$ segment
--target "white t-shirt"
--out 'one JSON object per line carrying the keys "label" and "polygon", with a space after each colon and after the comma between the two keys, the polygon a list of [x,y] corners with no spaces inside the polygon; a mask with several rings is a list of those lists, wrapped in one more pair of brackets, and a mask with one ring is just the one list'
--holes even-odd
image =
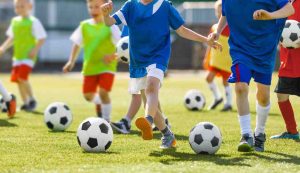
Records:
{"label": "white t-shirt", "polygon": [[[37,18],[33,17],[33,22],[32,33],[33,35],[37,40],[44,39],[47,37],[47,34],[43,26],[39,20]],[[11,38],[14,38],[13,27],[12,29],[12,24],[10,24],[10,25],[7,31],[6,30],[6,35]],[[21,18],[21,16],[17,17],[20,18]]]}
{"label": "white t-shirt", "polygon": [[[83,39],[82,29],[80,25],[73,33],[70,38],[71,41],[77,45],[80,46],[82,45]],[[118,42],[121,38],[121,32],[118,26],[114,25],[109,28],[111,28],[112,36],[112,40],[114,44],[117,44]],[[95,21],[92,19],[91,18],[88,22],[93,25],[94,23],[95,25]]]}

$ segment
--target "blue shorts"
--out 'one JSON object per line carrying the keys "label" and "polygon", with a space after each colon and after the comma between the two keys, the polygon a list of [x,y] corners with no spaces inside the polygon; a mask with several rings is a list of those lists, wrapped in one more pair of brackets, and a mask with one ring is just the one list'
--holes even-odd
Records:
{"label": "blue shorts", "polygon": [[233,83],[242,82],[249,84],[251,80],[251,78],[253,78],[255,82],[260,83],[266,85],[271,85],[272,75],[272,73],[263,73],[257,72],[248,68],[248,67],[242,64],[236,64],[231,67],[231,69],[232,73],[228,80],[229,83]]}

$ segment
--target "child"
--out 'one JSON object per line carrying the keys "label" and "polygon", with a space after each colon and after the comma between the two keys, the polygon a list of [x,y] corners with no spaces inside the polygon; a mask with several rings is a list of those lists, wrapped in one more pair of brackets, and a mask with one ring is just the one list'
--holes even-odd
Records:
{"label": "child", "polygon": [[[116,49],[115,45],[120,38],[120,31],[117,26],[107,27],[103,22],[103,17],[100,6],[106,1],[103,0],[87,0],[87,6],[89,13],[92,17],[92,19],[84,20],[75,31],[70,38],[74,44],[70,55],[69,60],[63,68],[63,71],[66,73],[72,70],[74,66],[81,48],[82,47],[84,51],[84,60],[82,72],[84,77],[83,86],[83,90],[84,98],[88,101],[96,104],[97,115],[110,122],[111,110],[112,112],[111,100],[109,94],[112,88],[114,80],[114,73],[116,72],[117,64],[114,53]],[[101,110],[99,109],[101,104]]]}
{"label": "child", "polygon": [[[9,118],[13,118],[16,112],[16,98],[13,94],[9,94],[3,85],[1,81],[0,82],[0,95],[2,95],[1,104],[4,104],[1,106],[4,106],[7,111],[8,116]],[[1,51],[0,54],[2,53]]]}
{"label": "child", "polygon": [[11,77],[11,82],[17,82],[20,93],[22,99],[24,104],[21,106],[21,110],[29,111],[33,111],[37,108],[37,103],[34,97],[31,85],[28,79],[31,72],[37,59],[37,55],[39,50],[43,44],[46,37],[46,33],[42,25],[39,20],[30,14],[33,6],[32,0],[14,0],[15,13],[19,16],[13,18],[10,26],[6,34],[7,34],[8,38],[0,48],[0,52],[4,52],[13,45],[14,47],[13,67]]}
{"label": "child", "polygon": [[[222,32],[220,36],[219,42],[221,43],[223,48],[222,53],[221,51],[217,51],[208,47],[206,54],[206,56],[204,62],[204,66],[209,72],[206,78],[206,80],[212,93],[214,97],[214,102],[209,106],[208,110],[212,110],[216,108],[217,106],[223,102],[223,99],[217,85],[215,84],[214,80],[215,76],[219,76],[222,77],[225,90],[226,101],[222,110],[220,111],[224,112],[232,110],[232,93],[231,88],[227,80],[231,74],[230,70],[231,64],[232,66],[231,59],[229,53],[228,39],[229,35],[229,29],[227,25],[226,27]],[[223,1],[219,0],[215,2],[215,13],[218,20],[221,16],[222,12],[222,2]],[[217,28],[216,29],[217,25],[213,25],[212,28],[212,32],[215,32]]]}
{"label": "child", "polygon": [[[280,60],[279,79],[275,91],[277,94],[278,100],[278,104],[284,120],[285,121],[286,129],[287,131],[281,134],[277,135],[271,137],[271,139],[299,139],[299,136],[292,106],[289,100],[289,95],[295,95],[300,96],[300,70],[299,66],[300,60],[300,48],[294,49],[288,49],[281,47],[280,52]],[[291,2],[295,10],[295,14],[289,17],[288,19],[300,21],[300,0],[295,0]]]}
{"label": "child", "polygon": [[[144,80],[144,82],[137,86],[135,86],[135,83],[130,82],[129,84],[129,88],[128,90],[132,97],[131,96],[131,100],[130,105],[126,114],[119,122],[111,122],[111,124],[112,128],[116,130],[118,132],[124,134],[129,134],[130,132],[131,126],[131,122],[139,110],[143,100],[144,104],[146,104],[145,87],[146,89],[146,80]],[[126,26],[124,26],[122,32],[121,37],[129,36],[128,35],[128,27]],[[158,129],[157,127],[153,126],[153,131],[157,131]],[[169,125],[168,123],[168,119],[165,117],[164,116],[166,124]],[[159,104],[159,111],[162,112],[160,106]]]}
{"label": "child", "polygon": [[217,31],[209,36],[214,39],[218,38],[222,30],[226,25],[226,20],[230,29],[230,36],[229,40],[230,52],[233,61],[232,74],[229,79],[229,83],[235,83],[236,101],[238,109],[242,137],[237,151],[246,152],[253,150],[253,136],[251,128],[251,119],[248,100],[249,86],[249,82],[253,76],[257,89],[257,95],[256,110],[257,114],[256,118],[256,128],[254,134],[254,147],[256,151],[263,152],[264,150],[265,136],[265,126],[270,108],[270,88],[272,73],[274,67],[276,50],[285,20],[278,20],[276,19],[284,18],[294,13],[294,10],[291,4],[286,0],[241,1],[237,0],[222,0],[222,16],[219,21]]}
{"label": "child", "polygon": [[219,45],[212,41],[209,42],[207,38],[192,31],[183,26],[184,22],[177,10],[173,7],[169,1],[163,0],[131,0],[126,2],[122,9],[117,12],[112,16],[109,15],[112,11],[113,6],[112,2],[107,3],[102,6],[102,9],[106,25],[110,26],[114,24],[123,24],[128,26],[130,38],[130,72],[131,82],[138,86],[137,84],[146,82],[146,89],[145,89],[147,101],[146,108],[146,117],[138,118],[135,123],[137,127],[142,131],[142,136],[144,140],[150,140],[153,138],[152,123],[156,125],[163,135],[161,149],[175,147],[176,143],[175,137],[173,133],[166,125],[162,115],[158,108],[159,98],[158,100],[159,89],[162,85],[164,73],[167,69],[170,53],[170,27],[176,31],[181,36],[199,42],[205,42],[214,47],[218,47]]}

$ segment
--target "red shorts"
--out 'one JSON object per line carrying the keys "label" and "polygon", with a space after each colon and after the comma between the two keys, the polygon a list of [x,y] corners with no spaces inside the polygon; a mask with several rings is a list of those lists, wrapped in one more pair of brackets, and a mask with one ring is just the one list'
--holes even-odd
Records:
{"label": "red shorts", "polygon": [[23,65],[19,65],[12,68],[11,75],[11,81],[14,82],[18,82],[19,80],[23,80],[27,81],[30,73],[32,72],[32,67],[28,66],[29,65],[21,64]]}
{"label": "red shorts", "polygon": [[231,73],[227,72],[228,71],[221,70],[217,68],[210,66],[208,68],[209,71],[214,72],[218,75],[216,76],[221,76],[224,80],[228,80],[229,76],[230,78]]}
{"label": "red shorts", "polygon": [[83,93],[93,93],[97,92],[97,89],[98,87],[103,89],[109,92],[110,91],[111,91],[113,84],[115,75],[111,73],[101,73],[103,74],[88,76],[84,76],[83,89]]}

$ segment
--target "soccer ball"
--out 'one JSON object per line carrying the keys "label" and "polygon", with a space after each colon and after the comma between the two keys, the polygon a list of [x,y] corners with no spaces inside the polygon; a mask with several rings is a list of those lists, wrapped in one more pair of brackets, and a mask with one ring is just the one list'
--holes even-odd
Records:
{"label": "soccer ball", "polygon": [[5,102],[3,98],[4,97],[0,97],[0,110],[3,112],[7,112],[7,107]]}
{"label": "soccer ball", "polygon": [[68,128],[72,121],[72,114],[69,108],[65,103],[59,102],[54,102],[47,107],[44,113],[44,121],[48,128],[54,131],[63,131]]}
{"label": "soccer ball", "polygon": [[195,89],[191,89],[193,90],[189,90],[184,97],[185,105],[187,109],[194,111],[202,110],[204,107],[206,102],[205,99],[204,95],[199,91]]}
{"label": "soccer ball", "polygon": [[283,30],[282,35],[280,39],[280,42],[283,47],[290,49],[292,49],[300,47],[300,23],[298,21],[292,20],[287,20],[285,24],[285,26]]}
{"label": "soccer ball", "polygon": [[113,132],[111,127],[109,123],[105,120],[101,118],[92,117],[94,118],[89,118],[83,121],[79,126],[77,132],[77,139],[78,143],[83,150],[87,152],[102,152],[107,150],[111,146],[113,139]]}
{"label": "soccer ball", "polygon": [[217,152],[221,145],[222,141],[222,136],[220,131],[218,127],[211,123],[207,122],[203,122],[199,123],[190,131],[189,140],[190,145],[194,152],[198,154],[214,154]]}
{"label": "soccer ball", "polygon": [[121,61],[125,63],[129,63],[130,59],[129,48],[129,37],[127,36],[125,37],[124,37],[121,39],[119,41],[117,45],[117,55],[120,60]]}

